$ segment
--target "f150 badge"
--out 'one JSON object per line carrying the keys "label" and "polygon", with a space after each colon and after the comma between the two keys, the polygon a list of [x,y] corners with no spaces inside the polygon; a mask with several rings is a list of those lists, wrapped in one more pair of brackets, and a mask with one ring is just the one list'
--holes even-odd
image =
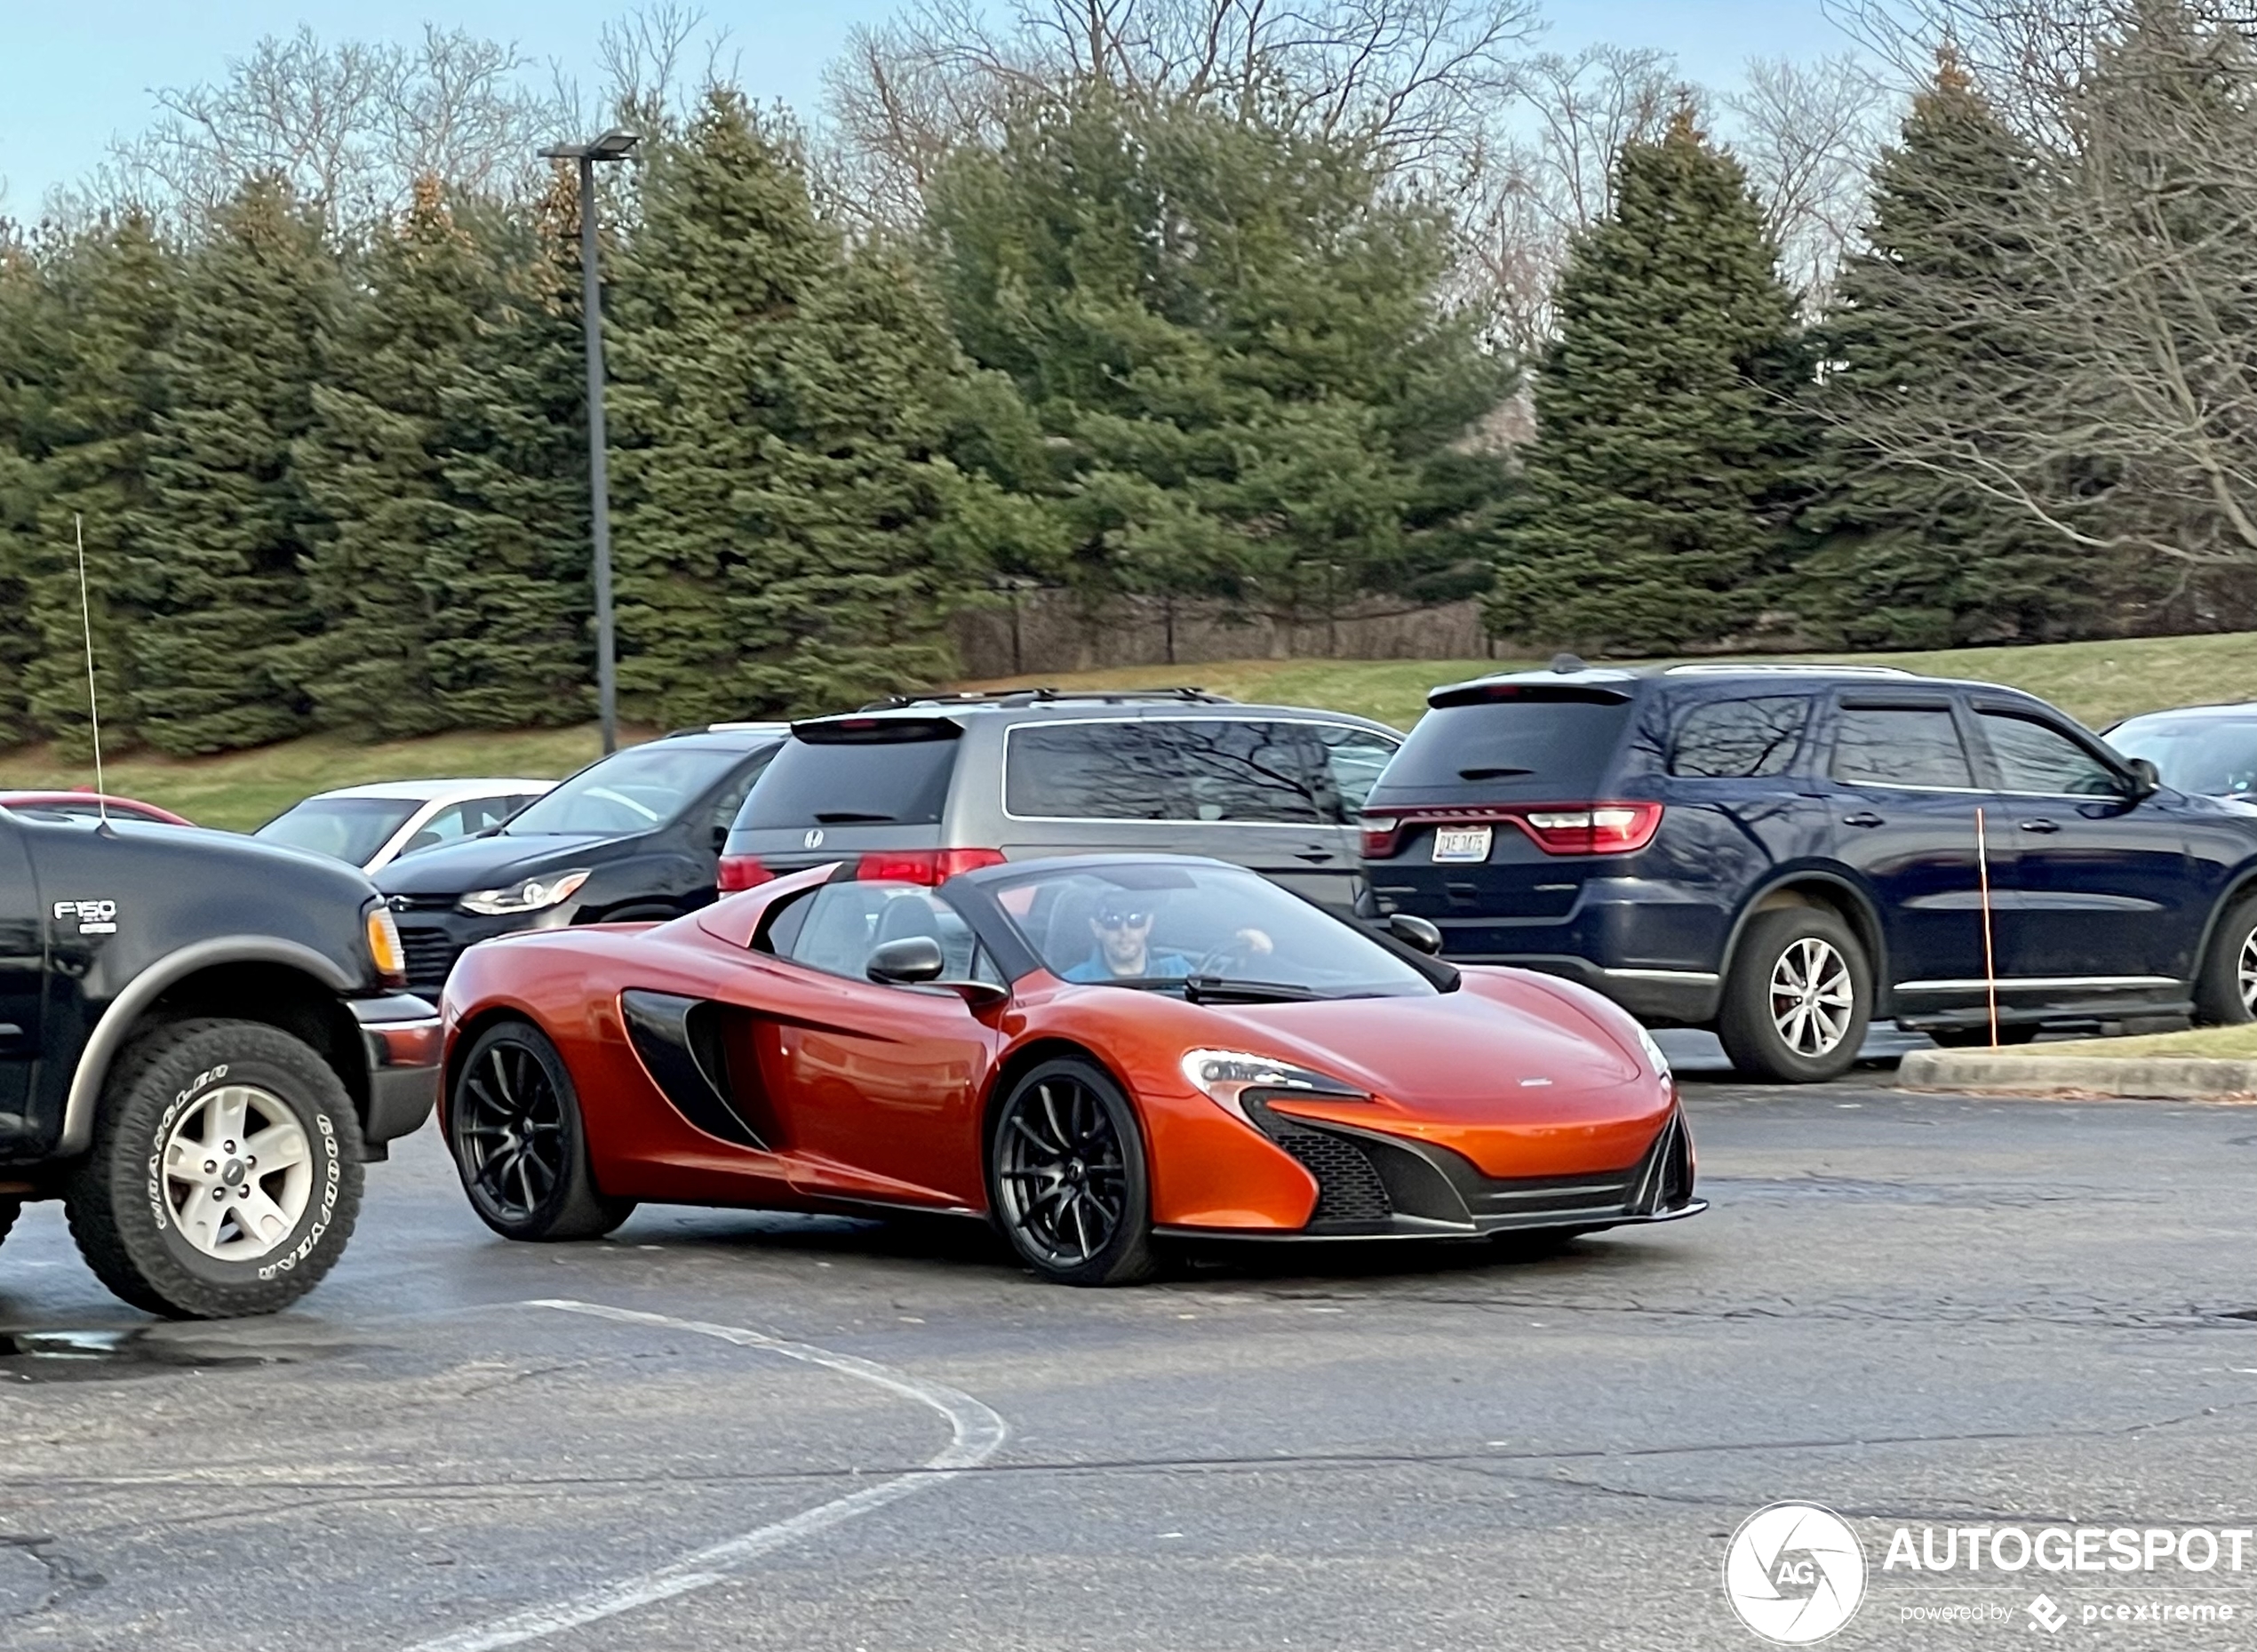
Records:
{"label": "f150 badge", "polygon": [[52,910],[54,921],[60,923],[76,921],[80,935],[104,935],[116,932],[116,902],[107,898],[60,899],[54,903]]}

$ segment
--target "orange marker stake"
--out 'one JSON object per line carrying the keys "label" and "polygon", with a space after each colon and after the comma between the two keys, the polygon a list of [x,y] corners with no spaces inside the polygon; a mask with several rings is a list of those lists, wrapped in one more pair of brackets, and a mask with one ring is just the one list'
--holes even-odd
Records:
{"label": "orange marker stake", "polygon": [[1990,1047],[1995,1050],[1999,1048],[1998,1004],[1991,907],[1988,873],[1984,810],[1979,805],[1975,810],[1980,897]]}

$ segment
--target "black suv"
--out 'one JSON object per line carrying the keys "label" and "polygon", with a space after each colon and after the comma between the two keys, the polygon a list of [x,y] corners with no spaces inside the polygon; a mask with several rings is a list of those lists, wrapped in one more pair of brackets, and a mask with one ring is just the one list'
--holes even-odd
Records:
{"label": "black suv", "polygon": [[431,1005],[404,993],[404,965],[390,914],[357,868],[229,834],[115,818],[104,820],[32,808],[0,810],[0,1236],[30,1200],[61,1198],[80,1250],[105,1284],[134,1306],[179,1317],[226,1317],[275,1311],[299,1297],[329,1271],[353,1232],[364,1164],[424,1121],[435,1099],[442,1026]]}
{"label": "black suv", "polygon": [[1565,658],[1552,671],[1504,674],[1434,690],[1431,707],[1366,803],[1364,858],[1378,908],[1431,919],[1452,958],[1530,966],[1590,984],[1653,1025],[1712,1026],[1741,1069],[1784,1081],[1827,1078],[1854,1061],[1870,1017],[1887,1017],[1947,1043],[1987,1039],[1993,988],[2004,1038],[2025,1040],[2047,1023],[2111,1026],[2175,1017],[2242,1023],[2257,1009],[2257,812],[2160,786],[2151,764],[2124,757],[2054,708],[2018,690],[1871,667],[1696,666],[1647,671],[1589,668]]}
{"label": "black suv", "polygon": [[722,843],[746,794],[785,739],[788,728],[781,723],[731,723],[684,731],[618,751],[573,774],[501,825],[467,839],[395,860],[378,872],[375,881],[398,918],[412,989],[436,998],[461,951],[478,941],[518,930],[594,922],[671,919],[711,902],[716,896],[716,866]]}

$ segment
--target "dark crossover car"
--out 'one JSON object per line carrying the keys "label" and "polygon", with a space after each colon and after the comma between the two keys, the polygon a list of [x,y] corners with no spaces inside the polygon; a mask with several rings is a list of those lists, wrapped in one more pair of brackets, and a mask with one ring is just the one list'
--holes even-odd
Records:
{"label": "dark crossover car", "polygon": [[395,860],[374,878],[397,919],[412,989],[436,997],[463,950],[480,940],[514,931],[602,922],[670,919],[711,902],[716,895],[715,866],[725,835],[749,789],[786,738],[785,724],[715,724],[623,749],[575,773],[503,824],[466,840]]}
{"label": "dark crossover car", "polygon": [[1169,851],[1227,859],[1340,911],[1353,910],[1360,896],[1359,806],[1403,738],[1387,725],[1343,714],[1241,704],[1193,689],[1065,693],[1043,689],[918,698],[799,722],[738,815],[722,861],[722,888],[733,891],[817,864],[857,859],[868,876],[936,882],[980,866],[1053,854]]}
{"label": "dark crossover car", "polygon": [[2105,735],[2110,746],[2127,759],[2143,759],[2154,764],[2162,783],[2181,792],[2257,802],[2257,702],[2183,707],[2135,716],[2112,726]]}
{"label": "dark crossover car", "polygon": [[1886,1018],[1948,1043],[1985,1037],[1993,985],[2004,1037],[2022,1040],[2046,1024],[2162,1025],[2165,1018],[2243,1023],[2257,1006],[2257,810],[2161,785],[2149,762],[2123,756],[2054,708],[2018,690],[1869,667],[1695,666],[1646,671],[1589,668],[1565,658],[1553,670],[1499,675],[1434,690],[1424,717],[1365,803],[1365,859],[1377,910],[1426,917],[1442,930],[1448,957],[1545,970],[1595,986],[1652,1025],[1711,1026],[1743,1070],[1788,1081],[1831,1076],[1854,1061],[1870,1018]]}

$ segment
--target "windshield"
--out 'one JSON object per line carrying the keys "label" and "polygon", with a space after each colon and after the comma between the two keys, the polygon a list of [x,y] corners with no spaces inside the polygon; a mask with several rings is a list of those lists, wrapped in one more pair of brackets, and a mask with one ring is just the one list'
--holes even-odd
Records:
{"label": "windshield", "polygon": [[695,798],[749,756],[748,753],[658,741],[618,752],[562,783],[511,819],[502,831],[512,836],[577,834],[620,835],[651,830],[674,821]]}
{"label": "windshield", "polygon": [[[1068,981],[1161,989],[1190,987],[1190,995],[1264,998],[1424,995],[1437,990],[1423,973],[1364,934],[1250,873],[1190,861],[1180,866],[1135,864],[1034,870],[997,890],[995,898],[1047,969]],[[1208,993],[1200,981],[1225,984]]]}
{"label": "windshield", "polygon": [[370,797],[317,797],[306,800],[256,830],[254,837],[327,855],[358,866],[371,859],[421,805],[416,799]]}
{"label": "windshield", "polygon": [[2107,742],[2125,757],[2143,758],[2154,763],[2163,784],[2181,792],[2239,798],[2257,794],[2257,720],[2155,716],[2133,719],[2109,733]]}

